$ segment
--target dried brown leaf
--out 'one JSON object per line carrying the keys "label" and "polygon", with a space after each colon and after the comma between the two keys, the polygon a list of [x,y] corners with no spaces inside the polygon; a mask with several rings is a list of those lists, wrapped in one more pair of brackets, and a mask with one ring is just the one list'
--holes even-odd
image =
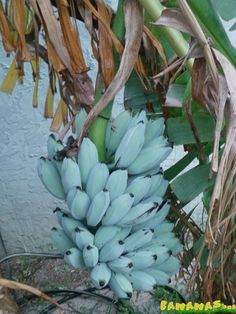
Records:
{"label": "dried brown leaf", "polygon": [[115,47],[119,54],[123,54],[122,53],[124,49],[122,45],[119,40],[111,29],[109,24],[106,21],[105,17],[99,13],[91,3],[90,0],[82,0],[88,8],[93,14],[96,18],[97,17],[100,22],[103,23],[104,26],[111,38]]}
{"label": "dried brown leaf", "polygon": [[192,95],[193,99],[197,101],[200,106],[201,104],[204,108],[206,103],[204,95],[205,84],[206,82],[207,70],[205,58],[198,58],[194,60],[194,63],[192,71]]}
{"label": "dried brown leaf", "polygon": [[[63,39],[63,35],[60,24],[53,12],[52,6],[50,0],[37,0],[37,3],[40,11],[41,17],[42,20],[44,24],[44,28],[47,35],[47,44],[48,46],[50,40],[51,45],[50,48],[50,60],[54,66],[54,63],[55,55],[57,55],[66,68],[72,73],[74,73],[71,64],[70,56],[65,46],[64,40]],[[55,60],[55,61],[56,62],[58,67],[58,60]]]}
{"label": "dried brown leaf", "polygon": [[[99,40],[99,46],[100,64],[105,86],[107,88],[113,79],[114,78],[115,68],[114,62],[113,53],[112,41],[110,36],[107,32],[106,28],[105,28],[103,23],[99,20],[98,22]],[[98,0],[96,1],[97,3],[98,13],[104,17],[107,24],[110,25],[112,16],[110,11],[102,0]]]}
{"label": "dried brown leaf", "polygon": [[220,76],[219,83],[219,101],[216,112],[216,124],[215,128],[214,145],[213,153],[212,158],[212,170],[215,172],[219,171],[218,170],[219,156],[219,150],[221,134],[224,117],[224,112],[228,93],[228,89],[227,84],[225,78],[224,78]]}
{"label": "dried brown leaf", "polygon": [[64,311],[62,307],[53,299],[46,294],[39,290],[31,286],[24,284],[19,283],[15,281],[9,280],[2,278],[0,278],[0,285],[9,289],[13,289],[26,291],[39,297],[44,299],[49,302],[57,306],[58,309],[60,314],[64,314]]}
{"label": "dried brown leaf", "polygon": [[213,48],[213,51],[216,58],[220,64],[224,72],[227,83],[229,89],[231,101],[233,109],[234,113],[235,112],[236,104],[236,71],[234,67],[226,57],[218,50]]}
{"label": "dried brown leaf", "polygon": [[50,131],[58,133],[63,123],[65,126],[68,122],[68,109],[64,101],[61,99],[59,103],[56,111],[54,115],[53,120],[50,127]]}
{"label": "dried brown leaf", "polygon": [[51,85],[49,84],[46,98],[45,102],[44,113],[44,117],[47,118],[53,118],[53,110],[54,98],[54,94],[52,90]]}
{"label": "dried brown leaf", "polygon": [[0,34],[1,34],[4,48],[7,52],[11,52],[15,49],[11,33],[10,25],[8,20],[4,13],[2,2],[0,0]]}
{"label": "dried brown leaf", "polygon": [[167,65],[167,61],[162,45],[149,29],[148,27],[144,25],[144,30],[145,34],[146,34],[153,45],[157,50],[159,54],[163,61],[164,65]]}
{"label": "dried brown leaf", "polygon": [[182,32],[184,32],[190,34],[193,38],[194,36],[194,35],[191,29],[185,20],[182,13],[177,9],[166,9],[164,10],[163,10],[161,15],[153,24],[161,26],[165,26],[174,28]]}
{"label": "dried brown leaf", "polygon": [[47,46],[48,59],[50,63],[51,64],[52,64],[55,70],[59,73],[66,69],[66,67],[62,61],[61,60],[56,51],[49,38],[48,34],[45,34],[45,39]]}
{"label": "dried brown leaf", "polygon": [[204,51],[204,55],[206,59],[209,69],[214,85],[216,92],[218,89],[218,73],[216,65],[211,48],[202,29],[201,28],[196,18],[190,8],[186,0],[178,0],[178,4],[181,10],[184,19],[189,26],[195,38],[198,40]]}
{"label": "dried brown leaf", "polygon": [[62,33],[63,31],[64,44],[67,49],[70,56],[70,59],[73,70],[76,74],[87,71],[87,69],[83,55],[83,54],[80,41],[78,34],[78,30],[76,31],[73,25],[72,25],[70,17],[68,8],[68,4],[66,1],[62,0],[57,0],[57,6],[59,14],[59,18],[61,25]]}
{"label": "dried brown leaf", "polygon": [[26,40],[25,37],[25,4],[24,0],[12,0],[11,3],[13,18],[14,25],[16,30],[18,34],[17,47],[17,61],[30,61],[31,59],[31,55],[27,46]]}
{"label": "dried brown leaf", "polygon": [[16,60],[14,59],[11,64],[9,69],[1,85],[0,90],[3,92],[8,93],[12,93],[16,84],[20,77],[19,74],[19,72],[16,66]]}

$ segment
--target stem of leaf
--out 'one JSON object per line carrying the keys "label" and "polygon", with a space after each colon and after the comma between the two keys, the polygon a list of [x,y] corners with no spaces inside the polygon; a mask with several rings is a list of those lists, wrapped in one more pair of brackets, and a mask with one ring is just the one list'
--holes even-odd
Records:
{"label": "stem of leaf", "polygon": [[[161,26],[157,26],[161,31],[175,52],[178,56],[179,57],[184,57],[187,53],[189,48],[189,44],[188,43],[180,32],[172,28],[168,27]],[[152,19],[155,21],[161,16],[162,12],[165,8],[159,1],[160,0],[138,0]],[[193,61],[189,60],[187,64],[187,66],[190,72],[192,71]]]}

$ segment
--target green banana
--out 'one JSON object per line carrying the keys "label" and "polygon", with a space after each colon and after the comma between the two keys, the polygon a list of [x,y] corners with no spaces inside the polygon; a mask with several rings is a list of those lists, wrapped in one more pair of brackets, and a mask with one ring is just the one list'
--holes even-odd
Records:
{"label": "green banana", "polygon": [[145,196],[145,198],[149,198],[151,196],[156,194],[154,193],[158,190],[159,184],[160,186],[162,179],[163,181],[163,171],[162,169],[160,170],[156,174],[151,176],[151,182],[150,187],[148,191]]}
{"label": "green banana", "polygon": [[[182,245],[172,232],[173,226],[166,218],[170,209],[170,202],[163,200],[169,183],[163,178],[163,171],[159,164],[172,151],[164,135],[164,119],[148,120],[144,110],[133,116],[127,110],[108,122],[105,141],[106,156],[109,164],[100,163],[96,146],[90,139],[84,138],[81,144],[77,159],[65,157],[63,161],[57,161],[55,156],[58,150],[63,150],[63,143],[57,141],[54,135],[50,135],[47,143],[49,159],[44,158],[39,161],[38,170],[41,179],[46,188],[54,195],[62,199],[66,199],[69,211],[57,208],[55,211],[59,222],[63,230],[53,228],[52,233],[52,238],[59,251],[63,254],[65,262],[75,268],[84,267],[89,269],[91,280],[96,288],[100,289],[109,285],[118,298],[131,298],[133,290],[150,291],[158,285],[168,285],[170,276],[179,269],[180,264],[175,255],[182,250]],[[75,118],[77,136],[79,136],[87,115],[85,110],[81,109]]]}
{"label": "green banana", "polygon": [[81,180],[84,186],[86,184],[89,173],[94,166],[99,162],[98,159],[98,154],[97,149],[93,142],[88,138],[84,138],[81,144],[80,149],[78,155],[78,163],[80,170],[81,176]]}
{"label": "green banana", "polygon": [[131,259],[126,256],[120,256],[120,257],[108,263],[109,268],[113,271],[119,273],[119,272],[124,273],[131,271],[133,268],[133,263]]}
{"label": "green banana", "polygon": [[92,270],[90,274],[90,276],[91,280],[95,287],[99,289],[103,288],[109,283],[111,276],[111,269],[104,263],[98,263]]}
{"label": "green banana", "polygon": [[104,245],[100,250],[99,257],[99,261],[104,262],[108,262],[116,259],[123,253],[125,246],[124,242],[122,240],[112,239],[104,244]]}
{"label": "green banana", "polygon": [[125,248],[125,252],[128,252],[136,250],[141,247],[150,242],[153,236],[154,230],[152,229],[141,229],[130,235],[124,240]]}
{"label": "green banana", "polygon": [[127,193],[118,197],[112,201],[105,214],[102,220],[102,224],[105,225],[113,225],[119,222],[129,211],[133,204],[134,200],[134,195],[131,193]]}
{"label": "green banana", "polygon": [[123,240],[131,233],[132,227],[133,226],[129,226],[127,227],[122,227],[120,231],[117,231],[119,232],[115,235],[114,239]]}
{"label": "green banana", "polygon": [[127,130],[131,117],[128,111],[123,111],[114,119],[110,119],[107,126],[105,142],[107,156],[109,157],[113,155],[121,141]]}
{"label": "green banana", "polygon": [[150,147],[148,148],[154,147],[152,148],[159,147],[159,148],[162,147],[168,146],[168,141],[164,136],[160,136],[158,137],[153,139],[149,142],[143,145],[143,148]]}
{"label": "green banana", "polygon": [[63,187],[62,183],[61,178],[57,169],[53,162],[48,159],[41,157],[38,162],[37,171],[42,183],[49,192],[54,196],[60,199],[65,200],[66,196]]}
{"label": "green banana", "polygon": [[96,232],[95,234],[94,241],[95,245],[100,249],[109,241],[114,238],[121,229],[121,228],[118,227],[113,225],[114,226],[100,226]]}
{"label": "green banana", "polygon": [[75,247],[75,245],[69,237],[68,239],[68,237],[63,230],[59,229],[58,229],[54,227],[51,231],[51,235],[52,241],[55,246],[60,253],[65,254],[65,252],[69,249],[73,247]]}
{"label": "green banana", "polygon": [[125,274],[125,275],[131,283],[133,287],[133,289],[143,291],[150,291],[156,288],[156,282],[155,278],[151,275],[147,274],[145,271],[135,270],[129,273]]}
{"label": "green banana", "polygon": [[115,153],[115,158],[114,162],[116,167],[119,168],[127,168],[136,158],[139,154],[142,148],[144,141],[145,124],[142,121],[135,126],[128,130],[121,141]]}
{"label": "green banana", "polygon": [[165,160],[172,150],[172,148],[167,146],[161,146],[157,145],[156,147],[152,146],[147,146],[140,151],[136,158],[128,167],[128,173],[132,175],[136,175],[141,174],[145,172],[147,172],[153,169],[153,168],[157,168],[161,163],[161,162]]}
{"label": "green banana", "polygon": [[153,229],[157,228],[157,226],[161,224],[168,214],[170,209],[170,202],[165,200],[160,205],[158,208],[158,210],[155,215],[155,216],[143,223],[133,227],[133,230],[137,230],[141,228],[153,228]]}
{"label": "green banana", "polygon": [[98,250],[96,246],[91,244],[87,244],[89,245],[84,246],[83,251],[83,258],[84,262],[87,267],[95,267],[97,265],[98,261],[98,259],[99,255]]}
{"label": "green banana", "polygon": [[157,259],[157,255],[154,252],[150,251],[144,251],[146,250],[140,251],[141,250],[133,252],[127,254],[126,256],[130,258],[133,264],[133,269],[135,270],[139,270],[150,267]]}
{"label": "green banana", "polygon": [[88,176],[88,178],[86,184],[86,192],[92,200],[94,198],[97,193],[104,189],[106,183],[109,176],[109,171],[105,163],[98,163],[92,168]]}
{"label": "green banana", "polygon": [[77,192],[77,188],[81,188],[79,187],[72,187],[74,188],[70,189],[66,196],[66,201],[69,209],[70,209],[75,196]]}
{"label": "green banana", "polygon": [[60,218],[61,225],[63,228],[68,237],[73,238],[74,231],[76,227],[84,227],[82,223],[80,221],[76,220],[75,219],[70,217],[66,214],[63,213],[61,219]]}
{"label": "green banana", "polygon": [[112,273],[111,278],[109,282],[109,284],[111,288],[114,292],[118,298],[122,299],[131,298],[132,296],[133,289],[131,284],[130,282],[123,274],[119,273]]}
{"label": "green banana", "polygon": [[156,259],[152,266],[153,268],[157,266],[158,265],[162,264],[165,260],[167,260],[172,253],[170,249],[169,248],[165,246],[161,246],[157,244],[149,244],[145,246],[140,248],[138,251],[142,250],[149,251],[150,251],[155,254],[157,258]]}
{"label": "green banana", "polygon": [[83,249],[85,245],[89,244],[93,244],[94,242],[94,235],[86,229],[85,228],[77,227],[74,230],[73,239],[78,247],[78,248],[82,250]]}
{"label": "green banana", "polygon": [[[147,213],[155,212],[157,209],[159,204],[150,202],[148,203],[140,203],[130,209],[126,216],[121,219],[118,223],[118,225],[133,225],[138,223],[138,220],[136,219],[140,218]],[[146,218],[149,219],[149,217]]]}
{"label": "green banana", "polygon": [[157,237],[161,234],[167,233],[172,231],[174,226],[173,223],[170,223],[165,220],[160,224],[159,225],[155,230],[154,233],[154,237]]}
{"label": "green banana", "polygon": [[150,267],[152,268],[148,268],[144,270],[145,272],[146,273],[150,275],[156,280],[156,284],[159,285],[168,285],[171,281],[170,277],[169,276],[169,275],[164,272],[157,269]]}
{"label": "green banana", "polygon": [[88,225],[93,226],[97,226],[97,225],[102,219],[110,203],[109,192],[105,189],[96,194],[96,195],[93,199],[87,213],[87,221]]}
{"label": "green banana", "polygon": [[82,252],[76,248],[72,248],[68,250],[67,250],[64,256],[64,258],[65,262],[75,268],[81,268],[85,266],[83,258]]}
{"label": "green banana", "polygon": [[87,117],[87,113],[84,108],[81,108],[77,114],[76,113],[75,119],[75,123],[76,135],[78,138],[81,132],[81,130]]}
{"label": "green banana", "polygon": [[169,183],[168,181],[163,179],[158,187],[158,188],[154,194],[155,196],[164,197],[165,194],[168,187]]}
{"label": "green banana", "polygon": [[70,213],[68,211],[60,209],[58,206],[53,212],[54,213],[56,213],[57,218],[60,225],[62,226],[61,220],[62,220],[63,215],[67,215],[65,216],[72,218],[70,215]]}
{"label": "green banana", "polygon": [[82,187],[81,183],[80,170],[78,164],[71,158],[69,158],[65,157],[62,163],[61,172],[62,183],[64,188],[65,193],[67,194],[71,188],[72,189],[74,187]]}
{"label": "green banana", "polygon": [[116,170],[111,173],[107,181],[105,188],[109,191],[110,199],[111,201],[120,196],[123,194],[127,186],[128,176],[127,170]]}
{"label": "green banana", "polygon": [[151,186],[151,176],[140,176],[136,178],[129,183],[126,190],[126,193],[132,193],[134,196],[134,205],[138,204],[146,195],[148,192]]}
{"label": "green banana", "polygon": [[76,187],[76,193],[70,207],[71,214],[75,219],[79,219],[81,220],[85,218],[86,218],[87,212],[90,205],[90,199],[86,192],[81,189],[80,187]]}
{"label": "green banana", "polygon": [[53,162],[56,152],[62,150],[64,147],[61,141],[60,140],[56,140],[55,136],[54,134],[50,134],[48,138],[47,145],[47,149],[49,157]]}
{"label": "green banana", "polygon": [[180,261],[175,257],[171,255],[166,261],[161,264],[156,266],[155,269],[159,269],[158,270],[166,273],[170,276],[174,274],[179,270],[181,265],[180,266]]}
{"label": "green banana", "polygon": [[146,126],[148,120],[147,119],[146,115],[146,111],[143,110],[139,112],[134,116],[131,118],[133,119],[131,119],[128,127],[129,129],[134,127],[135,126],[140,123],[142,123]]}
{"label": "green banana", "polygon": [[145,144],[146,144],[156,138],[162,135],[164,131],[164,118],[159,118],[155,120],[148,120],[147,125],[146,123],[145,138]]}

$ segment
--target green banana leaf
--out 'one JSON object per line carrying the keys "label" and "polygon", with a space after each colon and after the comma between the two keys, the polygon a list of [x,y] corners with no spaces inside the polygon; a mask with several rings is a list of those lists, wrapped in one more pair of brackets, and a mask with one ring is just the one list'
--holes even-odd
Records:
{"label": "green banana leaf", "polygon": [[208,187],[209,183],[208,177],[209,175],[210,168],[210,164],[206,164],[204,165],[200,165],[196,167],[195,167],[181,175],[176,178],[170,185],[172,190],[179,200],[184,203],[188,203],[196,197]]}
{"label": "green banana leaf", "polygon": [[158,100],[158,97],[156,92],[146,92],[135,71],[133,71],[130,77],[125,86],[124,95],[124,103],[125,107],[127,110],[138,111],[142,109],[146,109],[146,105],[151,104],[156,113],[162,113],[161,106]]}
{"label": "green banana leaf", "polygon": [[[189,124],[185,117],[178,117],[174,118],[169,118],[167,121],[167,131],[169,139],[172,142],[176,145],[189,144],[195,144],[196,142]],[[193,114],[193,120],[199,137],[202,143],[208,142],[214,140],[214,122],[212,118],[206,113],[200,112],[196,112],[198,113]]]}
{"label": "green banana leaf", "polygon": [[234,0],[229,0],[225,1],[219,0],[214,0],[212,3],[221,17],[222,18],[227,21],[232,19],[235,18],[236,10],[236,1]]}
{"label": "green banana leaf", "polygon": [[170,181],[171,180],[173,179],[189,165],[196,157],[196,153],[194,152],[190,152],[188,153],[176,163],[165,171],[164,175],[166,179]]}

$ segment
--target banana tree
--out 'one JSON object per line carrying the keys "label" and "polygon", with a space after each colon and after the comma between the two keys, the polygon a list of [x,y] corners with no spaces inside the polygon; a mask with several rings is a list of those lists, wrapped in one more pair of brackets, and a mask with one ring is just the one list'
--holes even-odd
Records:
{"label": "banana tree", "polygon": [[[145,151],[145,142],[151,132],[151,125],[160,124],[164,116],[166,124],[166,134],[174,146],[183,145],[186,155],[164,172],[165,178],[171,182],[166,195],[171,201],[170,220],[175,223],[175,231],[185,244],[183,252],[176,251],[182,263],[182,269],[188,278],[188,286],[198,290],[200,300],[207,301],[217,298],[230,302],[235,298],[235,246],[236,242],[235,225],[235,190],[234,186],[235,170],[235,79],[236,51],[230,40],[219,15],[228,17],[235,8],[234,2],[230,2],[231,11],[219,1],[169,0],[164,1],[144,0],[119,0],[115,14],[102,0],[91,1],[87,0],[76,1],[58,0],[11,0],[4,7],[0,1],[0,28],[4,49],[15,56],[8,73],[1,86],[2,91],[11,92],[18,80],[23,80],[25,62],[31,62],[34,82],[33,106],[37,107],[37,96],[40,77],[40,62],[46,62],[49,66],[49,84],[45,102],[44,116],[52,119],[51,130],[57,135],[49,138],[49,159],[41,159],[38,172],[49,191],[66,200],[71,189],[72,200],[79,194],[86,205],[86,196],[82,195],[87,181],[80,169],[81,181],[71,185],[67,177],[68,173],[77,173],[78,169],[73,160],[77,154],[86,168],[89,150],[99,164],[96,173],[100,171],[104,182],[121,168],[128,169],[130,193],[136,197],[131,187],[136,175],[145,179],[162,174],[158,168],[163,158],[157,162],[159,148],[154,151],[155,171],[150,167],[141,171],[142,167],[147,160],[151,165],[153,149]],[[98,258],[95,244],[85,250],[83,260],[78,249],[68,250],[68,245],[72,247],[68,213],[57,212],[67,234],[53,230],[53,239],[64,239],[62,253],[67,252],[65,259],[73,265],[74,257],[83,264],[88,258],[90,267],[96,267],[91,260]],[[83,21],[91,37],[91,48],[98,63],[98,70],[95,86],[89,76],[85,58],[83,54],[77,20]],[[202,193],[208,222],[201,229],[191,214],[194,209],[187,215],[182,208]],[[124,87],[124,108],[132,114],[112,120],[111,113],[114,97]],[[126,284],[127,292],[125,296],[129,295],[132,288],[122,276],[112,277],[110,286],[119,297],[124,297],[123,291],[117,288],[117,282]],[[94,227],[103,219],[93,216],[93,205],[87,218],[89,237],[93,237],[99,229]],[[94,182],[91,177],[87,192],[96,204],[101,200],[109,205],[105,190],[95,202]],[[58,179],[50,185],[44,180],[44,169],[52,169]],[[146,290],[158,284],[157,280],[150,280],[158,274],[148,272]],[[128,278],[138,290],[144,290],[138,281],[139,274],[130,272],[132,279]],[[61,143],[71,127],[76,133],[76,138],[69,137],[66,146]],[[102,265],[104,277],[102,286],[110,280],[110,270]],[[143,150],[144,158],[137,168],[131,165]],[[54,95],[58,85],[61,99],[54,109]],[[118,128],[119,141],[110,140],[111,132]],[[72,224],[74,228],[78,227],[75,237],[80,238],[83,227]],[[152,139],[157,140],[163,134],[156,128]],[[132,138],[127,120],[138,134]],[[184,169],[197,159],[197,165],[189,170]],[[100,270],[90,272],[94,282]],[[101,169],[102,162],[110,166],[107,171]],[[130,243],[130,259],[136,249]],[[131,154],[128,149],[134,150],[134,159],[128,162]],[[128,204],[130,200],[122,191],[122,196]],[[87,153],[83,154],[89,136]],[[133,235],[137,231],[133,220]],[[80,220],[84,218],[74,209]],[[158,234],[157,224],[152,226]],[[120,152],[126,151],[126,158]],[[142,199],[136,200],[136,206]],[[109,246],[102,255],[109,251]],[[164,229],[169,230],[167,224]]]}

